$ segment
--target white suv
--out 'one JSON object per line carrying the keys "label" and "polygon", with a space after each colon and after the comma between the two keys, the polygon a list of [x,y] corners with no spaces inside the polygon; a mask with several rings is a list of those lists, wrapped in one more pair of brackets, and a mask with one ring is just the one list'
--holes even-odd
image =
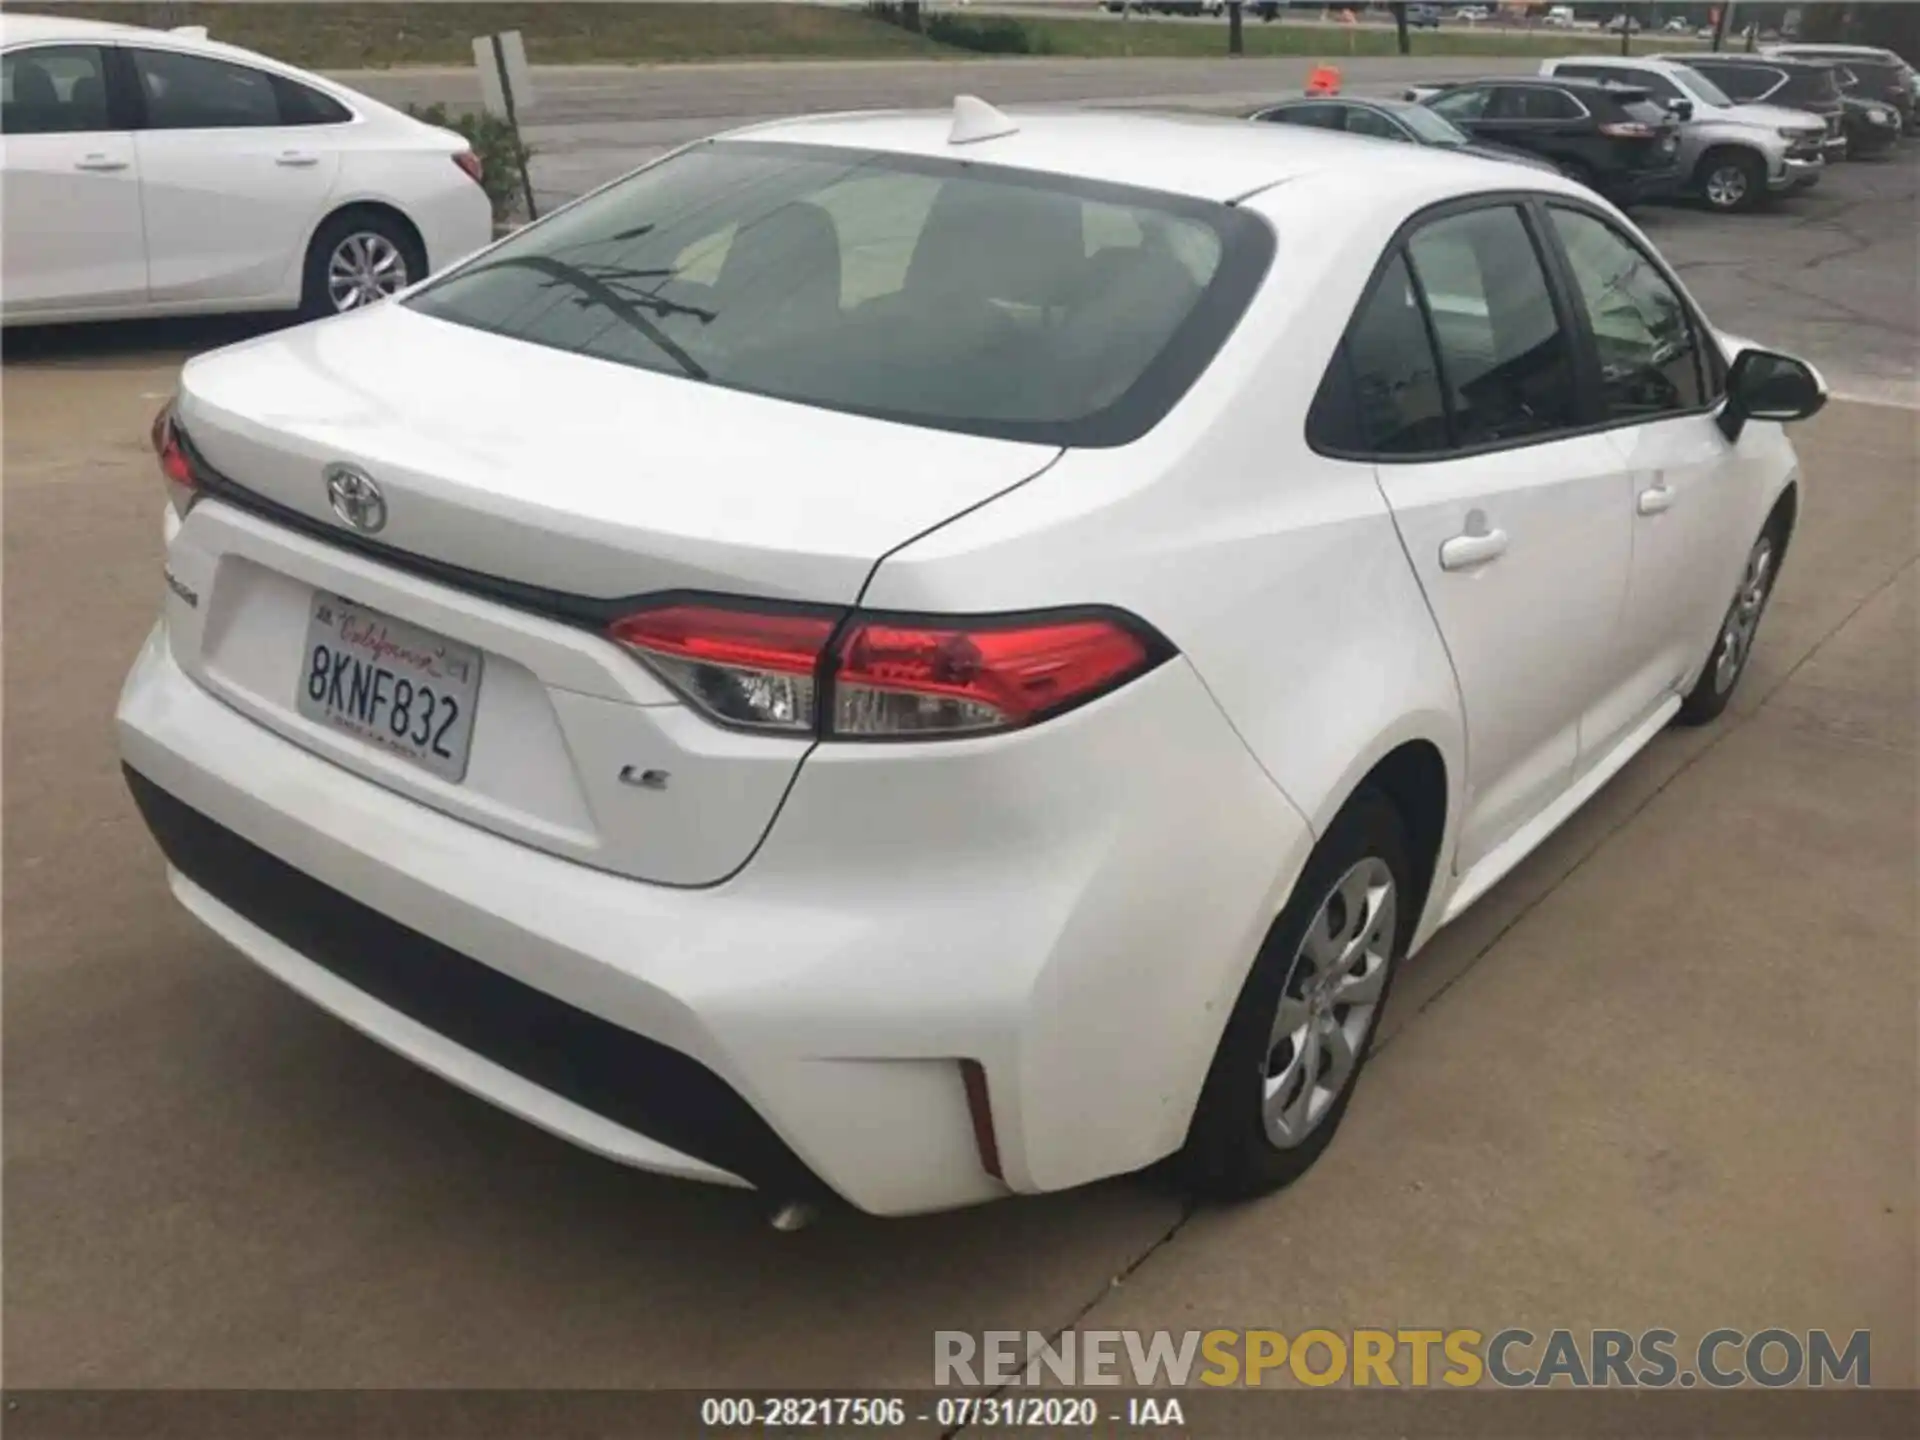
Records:
{"label": "white suv", "polygon": [[1588,55],[1542,61],[1540,74],[1619,82],[1646,90],[1655,101],[1676,109],[1682,117],[1678,163],[1686,185],[1712,209],[1743,212],[1770,196],[1816,185],[1825,170],[1826,123],[1816,114],[1769,105],[1738,103],[1697,70],[1680,63],[1654,59]]}
{"label": "white suv", "polygon": [[1009,116],[963,101],[954,115],[833,116],[758,127],[692,146],[591,195],[400,299],[195,359],[153,437],[169,488],[164,610],[125,684],[117,719],[127,775],[184,906],[293,989],[456,1083],[590,1149],[640,1167],[892,1215],[1076,1185],[1178,1154],[1198,1189],[1245,1195],[1301,1174],[1335,1132],[1399,964],[1512,868],[1667,724],[1717,716],[1742,674],[1801,500],[1784,422],[1814,412],[1825,393],[1805,365],[1717,334],[1638,229],[1583,189],[1548,172],[1281,126],[1111,114]]}

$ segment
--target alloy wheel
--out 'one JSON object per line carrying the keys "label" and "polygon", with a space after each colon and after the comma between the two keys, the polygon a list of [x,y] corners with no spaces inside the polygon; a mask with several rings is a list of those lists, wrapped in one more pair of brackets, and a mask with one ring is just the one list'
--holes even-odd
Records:
{"label": "alloy wheel", "polygon": [[1396,937],[1396,892],[1392,873],[1384,861],[1370,856],[1349,868],[1322,902],[1297,951],[1275,1015],[1262,1079],[1264,1124],[1269,1139],[1277,1148],[1292,1149],[1308,1137],[1326,1118],[1353,1077],[1385,988]]}
{"label": "alloy wheel", "polygon": [[330,255],[327,270],[328,297],[335,312],[342,312],[373,303],[404,288],[410,281],[405,257],[392,240],[376,232],[357,232],[344,237]]}
{"label": "alloy wheel", "polygon": [[1705,187],[1706,198],[1715,208],[1730,209],[1738,207],[1748,196],[1749,178],[1744,168],[1738,165],[1729,164],[1720,166],[1709,174]]}
{"label": "alloy wheel", "polygon": [[1716,694],[1727,694],[1738,679],[1750,654],[1760,618],[1767,599],[1773,572],[1773,543],[1770,536],[1761,536],[1750,553],[1740,586],[1724,622],[1714,661],[1714,683]]}

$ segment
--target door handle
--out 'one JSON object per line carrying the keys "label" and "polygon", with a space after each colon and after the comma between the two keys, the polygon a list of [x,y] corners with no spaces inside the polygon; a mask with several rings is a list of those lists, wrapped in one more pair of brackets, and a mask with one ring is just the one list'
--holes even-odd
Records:
{"label": "door handle", "polygon": [[1484,516],[1477,511],[1469,516],[1467,532],[1444,541],[1440,548],[1440,563],[1443,570],[1457,572],[1475,569],[1500,557],[1508,549],[1509,537],[1503,529],[1487,529]]}
{"label": "door handle", "polygon": [[1663,482],[1639,492],[1636,503],[1637,513],[1642,516],[1651,516],[1666,512],[1675,502],[1678,494]]}
{"label": "door handle", "polygon": [[276,159],[276,164],[285,167],[301,168],[315,166],[318,162],[318,156],[310,153],[289,151],[282,154]]}
{"label": "door handle", "polygon": [[92,172],[114,172],[128,168],[128,161],[97,153],[87,155],[75,163],[75,169]]}

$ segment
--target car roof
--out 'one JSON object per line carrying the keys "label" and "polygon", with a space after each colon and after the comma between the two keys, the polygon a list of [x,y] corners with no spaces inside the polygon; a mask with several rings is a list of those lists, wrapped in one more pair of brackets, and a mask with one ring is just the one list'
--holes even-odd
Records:
{"label": "car roof", "polygon": [[1415,176],[1437,177],[1470,194],[1490,177],[1511,179],[1511,168],[1494,162],[1441,155],[1417,147],[1361,145],[1351,136],[1296,127],[1254,123],[1238,117],[1127,111],[1015,110],[1006,112],[1019,128],[1012,133],[969,144],[951,145],[952,111],[866,112],[797,118],[743,127],[719,138],[820,146],[969,161],[1151,190],[1225,203],[1308,176],[1340,175],[1357,191],[1404,186]]}
{"label": "car roof", "polygon": [[1546,86],[1616,96],[1624,89],[1634,88],[1618,82],[1601,80],[1589,77],[1554,74],[1535,74],[1533,75],[1490,76],[1448,83],[1444,88],[1455,89],[1476,85],[1521,85]]}
{"label": "car roof", "polygon": [[1883,47],[1833,43],[1807,42],[1795,42],[1766,48],[1765,53],[1776,53],[1787,56],[1798,54],[1814,55],[1828,53],[1865,58],[1897,59],[1895,52]]}
{"label": "car roof", "polygon": [[1832,62],[1811,56],[1737,52],[1704,53],[1694,58],[1672,55],[1653,57],[1674,63],[1696,66],[1719,64],[1751,65],[1773,68],[1819,71],[1833,69]]}
{"label": "car roof", "polygon": [[1265,111],[1282,106],[1333,103],[1354,105],[1392,112],[1423,108],[1419,102],[1401,98],[1339,93],[1327,94],[1304,94],[1283,96],[1261,108]]}
{"label": "car roof", "polygon": [[[1555,66],[1566,64],[1595,65],[1613,68],[1634,68],[1645,69],[1657,73],[1669,68],[1684,67],[1688,62],[1673,56],[1636,56],[1625,57],[1616,55],[1579,55],[1555,57],[1542,63]],[[1556,75],[1552,78],[1562,78]]]}

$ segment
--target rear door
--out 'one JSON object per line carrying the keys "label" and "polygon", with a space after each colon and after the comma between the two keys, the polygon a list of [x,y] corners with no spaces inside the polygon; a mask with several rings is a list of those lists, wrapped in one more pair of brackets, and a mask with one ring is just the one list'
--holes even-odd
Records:
{"label": "rear door", "polygon": [[138,160],[129,123],[113,102],[107,50],[96,46],[53,45],[16,48],[0,59],[0,168],[6,195],[6,236],[0,251],[0,290],[8,318],[40,312],[68,313],[140,304],[147,295],[147,260],[141,213]]}
{"label": "rear door", "polygon": [[296,286],[309,237],[323,216],[339,170],[339,153],[315,127],[290,123],[274,76],[261,69],[203,55],[154,48],[127,47],[145,111],[138,142],[152,297],[157,302],[208,301],[228,303],[288,298]]}
{"label": "rear door", "polygon": [[1362,404],[1402,406],[1423,388],[1438,392],[1442,435],[1429,425],[1407,429],[1409,453],[1377,455],[1379,481],[1452,660],[1467,718],[1468,776],[1457,865],[1464,872],[1553,802],[1574,777],[1580,717],[1607,688],[1610,641],[1626,589],[1631,534],[1619,501],[1620,455],[1604,434],[1580,433],[1591,417],[1578,381],[1574,329],[1550,288],[1529,217],[1513,203],[1479,203],[1439,213],[1412,232],[1357,317],[1351,348]]}

